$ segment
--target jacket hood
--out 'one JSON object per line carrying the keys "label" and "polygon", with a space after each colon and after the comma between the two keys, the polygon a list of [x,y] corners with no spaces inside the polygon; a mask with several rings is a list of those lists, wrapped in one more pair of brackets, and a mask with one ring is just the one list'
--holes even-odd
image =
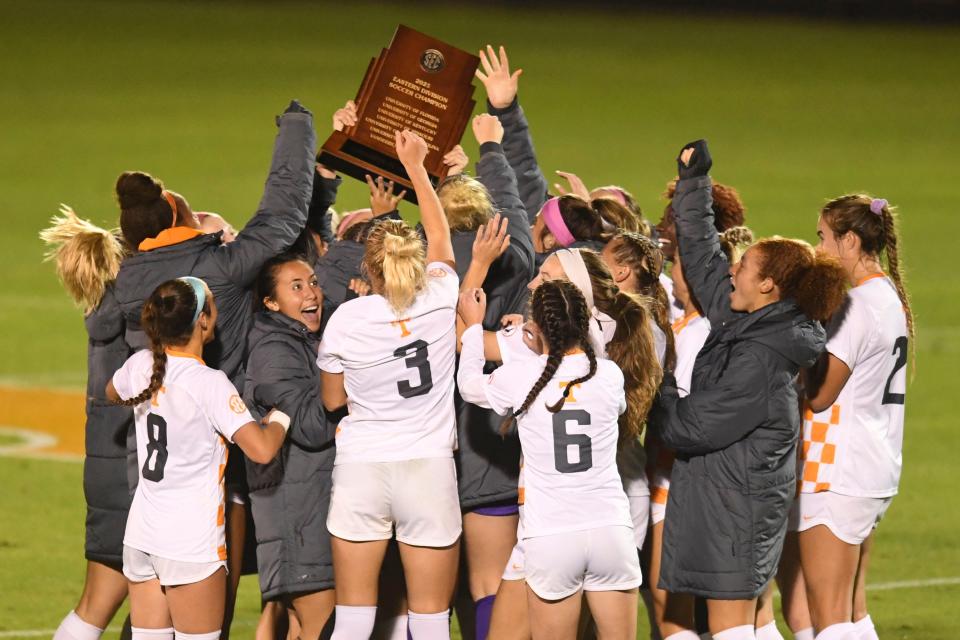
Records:
{"label": "jacket hood", "polygon": [[802,368],[813,366],[825,347],[825,330],[819,322],[809,319],[792,300],[781,300],[737,319],[731,331],[723,340],[739,339],[757,341]]}
{"label": "jacket hood", "polygon": [[[117,298],[126,315],[139,326],[139,311],[147,298],[157,286],[168,279],[191,274],[200,258],[205,252],[220,245],[220,233],[204,234],[175,244],[137,253],[125,258],[120,267],[115,286]],[[170,264],[175,264],[180,267],[174,275],[171,271]]]}
{"label": "jacket hood", "polygon": [[261,310],[255,313],[253,326],[248,336],[248,353],[260,342],[267,339],[294,340],[305,343],[311,346],[318,344],[320,339],[319,335],[310,331],[304,324],[281,313]]}
{"label": "jacket hood", "polygon": [[335,241],[329,248],[328,251],[320,260],[321,265],[325,263],[336,266],[340,271],[351,273],[355,270],[355,265],[362,260],[365,250],[364,244],[347,240]]}

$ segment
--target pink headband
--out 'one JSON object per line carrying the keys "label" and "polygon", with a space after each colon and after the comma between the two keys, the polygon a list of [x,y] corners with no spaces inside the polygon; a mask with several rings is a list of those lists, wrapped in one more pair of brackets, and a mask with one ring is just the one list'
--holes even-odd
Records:
{"label": "pink headband", "polygon": [[343,233],[358,220],[361,216],[368,215],[372,215],[371,209],[360,209],[345,215],[338,226],[336,234],[338,238],[342,237]]}
{"label": "pink headband", "polygon": [[603,189],[615,195],[617,200],[626,207],[630,208],[629,207],[627,199],[625,192],[621,188],[617,187],[609,187]]}
{"label": "pink headband", "polygon": [[559,206],[559,197],[552,197],[543,206],[541,210],[541,214],[548,229],[557,241],[562,247],[566,247],[573,243],[575,239],[564,222]]}

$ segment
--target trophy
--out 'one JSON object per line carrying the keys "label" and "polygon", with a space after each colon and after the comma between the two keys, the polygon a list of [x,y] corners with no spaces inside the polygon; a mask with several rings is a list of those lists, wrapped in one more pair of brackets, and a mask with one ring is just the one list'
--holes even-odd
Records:
{"label": "trophy", "polygon": [[389,46],[370,62],[356,98],[357,124],[333,133],[322,146],[317,161],[363,182],[365,174],[381,176],[407,188],[406,200],[416,203],[416,197],[409,178],[395,152],[395,130],[408,129],[420,135],[427,143],[428,153],[423,163],[435,186],[446,177],[447,169],[441,158],[460,141],[474,107],[472,79],[479,63],[478,57],[400,24]]}

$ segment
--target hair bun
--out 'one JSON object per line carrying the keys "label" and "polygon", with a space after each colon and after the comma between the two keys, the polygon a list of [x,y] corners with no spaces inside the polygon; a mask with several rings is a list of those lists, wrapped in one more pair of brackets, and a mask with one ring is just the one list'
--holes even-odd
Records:
{"label": "hair bun", "polygon": [[418,238],[402,235],[394,234],[389,231],[384,235],[383,244],[385,253],[392,257],[399,258],[411,258],[417,255],[421,248]]}
{"label": "hair bun", "polygon": [[129,209],[150,204],[162,197],[163,183],[146,173],[137,171],[123,172],[117,180],[115,189],[121,209]]}

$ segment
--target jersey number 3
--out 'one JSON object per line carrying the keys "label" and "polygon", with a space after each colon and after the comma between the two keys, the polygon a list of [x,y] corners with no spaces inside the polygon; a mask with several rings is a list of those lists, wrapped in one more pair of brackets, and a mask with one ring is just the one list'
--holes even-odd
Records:
{"label": "jersey number 3", "polygon": [[897,404],[901,405],[905,404],[905,394],[901,393],[892,393],[890,390],[894,378],[899,370],[905,366],[907,361],[908,340],[906,336],[901,336],[896,339],[893,350],[893,354],[897,356],[894,366],[887,380],[882,398],[882,405],[893,404]]}
{"label": "jersey number 3", "polygon": [[[580,425],[590,425],[591,417],[587,411],[579,409],[577,410],[562,410],[553,415],[554,452],[555,460],[555,468],[561,473],[574,473],[589,470],[592,466],[592,442],[589,436],[585,434],[571,434],[566,431],[567,423],[572,421]],[[568,452],[569,446],[575,446],[578,451],[577,462],[570,462]]]}
{"label": "jersey number 3", "polygon": [[417,369],[419,377],[419,384],[413,386],[409,380],[402,380],[397,383],[398,392],[404,398],[411,398],[427,394],[431,390],[433,385],[430,364],[428,357],[428,344],[422,340],[417,340],[395,350],[394,357],[404,358],[407,368]]}
{"label": "jersey number 3", "polygon": [[165,464],[168,456],[167,445],[167,426],[165,418],[150,412],[147,416],[147,437],[148,441],[146,446],[147,456],[142,468],[142,475],[144,479],[156,482],[163,480]]}

